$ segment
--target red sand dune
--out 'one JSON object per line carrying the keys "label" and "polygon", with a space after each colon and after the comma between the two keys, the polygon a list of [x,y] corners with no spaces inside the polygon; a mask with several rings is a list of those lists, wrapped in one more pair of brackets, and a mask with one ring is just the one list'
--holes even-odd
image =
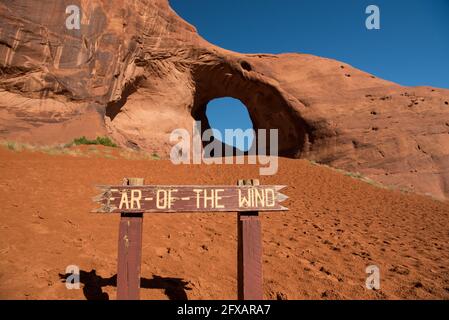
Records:
{"label": "red sand dune", "polygon": [[[260,178],[263,184],[288,184],[285,193],[291,198],[284,203],[291,211],[280,213],[263,213],[263,250],[264,298],[272,299],[449,299],[449,203],[422,196],[379,188],[327,168],[313,165],[309,161],[281,159],[278,175]],[[29,151],[15,152],[0,147],[0,299],[83,299],[116,298],[115,281],[119,216],[115,215],[102,215],[89,213],[94,206],[91,199],[97,192],[94,186],[98,184],[117,184],[125,177],[136,176],[145,178],[147,184],[235,184],[238,179],[259,177],[257,165],[174,166],[168,161],[109,159],[102,157],[86,157],[58,156]],[[236,299],[236,213],[220,214],[147,214],[144,220],[141,299]],[[81,290],[67,290],[61,278],[70,264],[78,265],[82,271],[81,280],[83,284]],[[373,292],[365,288],[365,267],[377,264],[381,273],[381,289]]]}

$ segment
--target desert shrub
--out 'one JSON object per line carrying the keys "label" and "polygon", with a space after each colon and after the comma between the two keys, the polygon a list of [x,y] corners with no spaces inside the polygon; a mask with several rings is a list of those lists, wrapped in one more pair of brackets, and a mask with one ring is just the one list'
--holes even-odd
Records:
{"label": "desert shrub", "polygon": [[27,144],[18,142],[10,141],[2,141],[0,144],[1,145],[7,148],[12,151],[16,151],[29,150],[35,148],[31,145]]}
{"label": "desert shrub", "polygon": [[356,179],[363,179],[364,177],[361,173],[357,172],[346,172],[345,175]]}
{"label": "desert shrub", "polygon": [[152,159],[155,160],[159,160],[162,158],[155,152],[153,152],[151,156]]}
{"label": "desert shrub", "polygon": [[12,142],[7,142],[7,144],[6,145],[9,150],[17,151],[16,150],[17,148],[16,143]]}
{"label": "desert shrub", "polygon": [[117,145],[108,137],[97,137],[96,139],[92,140],[87,139],[85,136],[82,136],[82,137],[74,139],[72,144],[75,145],[101,145],[109,147],[117,147]]}
{"label": "desert shrub", "polygon": [[98,137],[96,138],[97,144],[110,147],[117,147],[117,145],[108,137]]}

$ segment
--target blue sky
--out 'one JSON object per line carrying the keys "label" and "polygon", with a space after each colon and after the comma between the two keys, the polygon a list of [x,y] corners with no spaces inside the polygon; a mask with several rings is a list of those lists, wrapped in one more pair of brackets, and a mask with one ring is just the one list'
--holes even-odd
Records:
{"label": "blue sky", "polygon": [[[382,78],[408,86],[427,85],[449,89],[449,0],[251,0],[170,0],[171,7],[183,18],[197,27],[199,34],[210,42],[227,49],[245,53],[271,53],[294,52],[308,53],[342,61]],[[244,108],[231,99],[215,107],[211,105],[214,110],[208,117],[213,126],[219,129],[225,125],[236,123],[230,128],[239,127],[245,128],[251,125],[245,117]],[[381,30],[366,30],[365,21],[368,16],[365,12],[366,7],[371,4],[377,5],[380,9]]]}

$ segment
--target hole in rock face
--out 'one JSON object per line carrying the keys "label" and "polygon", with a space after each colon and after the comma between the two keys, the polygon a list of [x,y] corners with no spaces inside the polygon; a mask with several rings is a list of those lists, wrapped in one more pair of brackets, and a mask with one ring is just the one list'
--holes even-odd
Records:
{"label": "hole in rock face", "polygon": [[[250,118],[247,108],[240,100],[228,97],[211,100],[207,105],[206,110],[206,114],[210,127],[211,128],[217,130],[214,133],[214,138],[222,142],[226,145],[246,152],[250,149],[255,139],[254,135],[251,129],[253,129],[253,124]],[[234,134],[229,134],[231,129],[235,134],[236,130],[243,131],[241,138],[236,138]]]}
{"label": "hole in rock face", "polygon": [[248,62],[244,61],[243,61],[239,64],[241,64],[241,66],[244,70],[251,71],[252,71],[252,67],[251,66]]}
{"label": "hole in rock face", "polygon": [[[225,97],[232,97],[234,102],[237,101],[245,106],[239,110],[246,109],[255,131],[265,129],[267,134],[265,148],[267,152],[272,149],[277,149],[280,156],[296,158],[300,157],[306,145],[313,143],[313,127],[306,123],[299,113],[290,103],[277,88],[267,83],[258,80],[245,77],[242,73],[234,69],[232,65],[222,63],[217,65],[199,66],[193,71],[193,79],[195,87],[194,101],[191,107],[191,114],[193,119],[202,123],[202,133],[213,125],[209,122],[214,120],[206,112],[210,102]],[[238,123],[239,119],[233,111],[226,111],[226,106],[222,106],[229,119]],[[277,132],[278,138],[271,143],[270,132],[273,128]],[[239,128],[234,125],[230,128]]]}

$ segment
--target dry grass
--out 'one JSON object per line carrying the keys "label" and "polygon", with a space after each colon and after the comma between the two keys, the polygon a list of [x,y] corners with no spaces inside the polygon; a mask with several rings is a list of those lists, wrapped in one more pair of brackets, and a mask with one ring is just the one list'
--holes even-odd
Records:
{"label": "dry grass", "polygon": [[131,160],[160,160],[161,158],[158,154],[153,152],[151,155],[150,153],[143,151],[137,151],[130,149],[122,149],[119,153],[120,157],[124,159]]}
{"label": "dry grass", "polygon": [[0,146],[7,148],[12,151],[17,152],[27,151],[32,152],[40,152],[52,155],[67,155],[77,157],[103,157],[107,159],[117,159],[121,158],[129,160],[157,160],[162,159],[155,153],[150,153],[143,151],[137,151],[129,149],[125,149],[114,147],[102,147],[100,148],[96,145],[90,145],[86,148],[81,148],[71,143],[67,144],[61,144],[45,146],[26,143],[22,143],[13,141],[0,141]]}
{"label": "dry grass", "polygon": [[413,192],[413,191],[405,187],[400,187],[392,185],[385,185],[381,183],[371,179],[358,172],[351,172],[336,168],[330,166],[325,164],[321,164],[315,161],[311,160],[310,159],[310,163],[313,165],[324,167],[340,173],[345,175],[354,179],[356,179],[369,184],[376,187],[389,190],[399,190],[403,193],[408,193]]}
{"label": "dry grass", "polygon": [[[388,190],[397,190],[404,194],[412,194],[416,193],[414,190],[407,187],[394,185],[385,185],[370,178],[369,178],[358,172],[351,172],[336,168],[332,167],[328,165],[319,163],[313,160],[308,161],[313,165],[324,167],[340,173],[344,175],[358,180],[369,184],[375,187]],[[426,193],[424,194],[420,194],[429,197],[436,201],[445,201],[435,196],[434,194],[430,193]]]}
{"label": "dry grass", "polygon": [[76,149],[72,149],[66,145],[62,144],[47,146],[41,146],[25,143],[16,142],[12,141],[0,141],[0,145],[9,149],[16,152],[26,151],[37,152],[41,152],[46,153],[52,155],[63,155],[78,156],[82,156],[82,152]]}

